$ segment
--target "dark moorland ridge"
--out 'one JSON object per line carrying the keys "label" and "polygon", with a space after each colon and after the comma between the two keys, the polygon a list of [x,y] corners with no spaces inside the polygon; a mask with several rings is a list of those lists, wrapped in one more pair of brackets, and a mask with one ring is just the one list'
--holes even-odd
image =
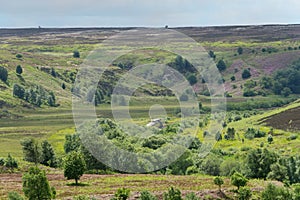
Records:
{"label": "dark moorland ridge", "polygon": [[[237,37],[251,39],[261,41],[268,41],[284,39],[292,39],[300,37],[300,24],[288,24],[284,25],[274,24],[268,25],[249,25],[227,26],[218,26],[196,27],[179,27],[169,28],[171,29],[179,31],[188,35],[196,40],[200,38],[208,40],[217,41],[221,38],[226,37],[235,37],[235,41]],[[86,31],[100,31],[115,32],[134,29],[140,29],[145,27],[106,27],[108,28],[100,27],[91,27],[87,28],[0,28],[0,37],[19,36],[24,36],[46,34],[71,33]]]}

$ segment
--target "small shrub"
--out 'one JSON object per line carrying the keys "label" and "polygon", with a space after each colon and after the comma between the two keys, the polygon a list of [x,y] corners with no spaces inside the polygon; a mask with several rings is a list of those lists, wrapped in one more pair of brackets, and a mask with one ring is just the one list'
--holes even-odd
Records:
{"label": "small shrub", "polygon": [[261,198],[263,200],[273,200],[277,199],[288,200],[293,199],[293,195],[292,194],[289,190],[289,189],[281,187],[278,187],[272,184],[269,184],[266,188],[262,193]]}
{"label": "small shrub", "polygon": [[111,199],[114,200],[126,200],[128,199],[130,194],[130,190],[125,188],[120,188],[120,190],[119,188],[115,194],[115,197]]}
{"label": "small shrub", "polygon": [[189,193],[188,193],[185,198],[185,200],[200,200],[200,198],[196,196],[197,195],[193,192]]}
{"label": "small shrub", "polygon": [[294,134],[290,136],[286,139],[289,141],[291,140],[295,140],[299,137],[298,136]]}
{"label": "small shrub", "polygon": [[238,192],[238,200],[249,200],[252,196],[252,192],[249,188],[245,187],[243,187],[239,189]]}
{"label": "small shrub", "polygon": [[8,195],[8,199],[11,200],[24,200],[24,199],[19,193],[15,192],[9,192]]}
{"label": "small shrub", "polygon": [[73,57],[76,58],[80,58],[80,54],[78,50],[75,50],[73,53]]}
{"label": "small shrub", "polygon": [[72,199],[75,200],[96,200],[96,199],[92,197],[91,199],[89,196],[79,195],[81,196],[76,196]]}
{"label": "small shrub", "polygon": [[21,59],[23,56],[20,54],[16,54],[16,58]]}
{"label": "small shrub", "polygon": [[158,200],[158,198],[153,195],[148,191],[142,191],[140,196],[139,199],[140,200]]}
{"label": "small shrub", "polygon": [[167,191],[169,192],[164,193],[163,200],[183,200],[181,196],[181,193],[179,189],[175,189],[172,187]]}

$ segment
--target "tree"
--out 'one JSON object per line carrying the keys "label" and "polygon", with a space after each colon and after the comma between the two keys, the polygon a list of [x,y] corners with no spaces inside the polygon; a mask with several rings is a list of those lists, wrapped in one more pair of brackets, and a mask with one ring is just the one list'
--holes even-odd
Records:
{"label": "tree", "polygon": [[41,147],[42,151],[41,149],[41,164],[46,165],[44,166],[56,167],[57,165],[57,163],[54,151],[52,145],[46,140],[42,142]]}
{"label": "tree", "polygon": [[40,199],[47,200],[54,199],[56,195],[55,189],[50,187],[49,183],[46,176],[45,171],[41,171],[38,167],[31,167],[28,172],[24,174],[22,178],[23,186],[23,191],[25,195],[29,200],[33,200]]}
{"label": "tree", "polygon": [[76,49],[73,53],[73,57],[76,58],[80,58],[80,52],[77,50]]}
{"label": "tree", "polygon": [[269,134],[267,139],[269,144],[271,144],[273,141],[273,136],[270,134]]}
{"label": "tree", "polygon": [[239,55],[243,54],[243,48],[242,47],[238,47],[237,51]]}
{"label": "tree", "polygon": [[216,56],[214,52],[211,50],[209,52],[209,56],[215,60]]}
{"label": "tree", "polygon": [[64,91],[66,88],[66,87],[65,83],[62,83],[62,86],[61,86]]}
{"label": "tree", "polygon": [[23,73],[23,69],[22,69],[21,65],[17,65],[16,69],[16,73],[20,75]]}
{"label": "tree", "polygon": [[214,180],[214,184],[218,186],[219,186],[219,190],[221,193],[221,187],[224,183],[223,179],[222,178],[218,176],[219,177],[215,177]]}
{"label": "tree", "polygon": [[194,74],[190,74],[187,78],[190,84],[193,85],[197,83],[197,78]]}
{"label": "tree", "polygon": [[238,189],[239,191],[240,187],[242,187],[246,186],[246,185],[248,181],[248,179],[246,178],[241,174],[237,172],[235,172],[231,177],[231,181],[232,185],[236,186]]}
{"label": "tree", "polygon": [[73,134],[71,135],[66,135],[65,138],[64,149],[65,153],[68,153],[74,151],[78,151],[80,148],[81,143],[80,142],[80,138],[78,134]]}
{"label": "tree", "polygon": [[64,175],[68,180],[73,179],[75,179],[75,184],[78,185],[78,181],[82,175],[83,175],[86,168],[86,164],[84,160],[83,155],[79,152],[73,151],[67,155],[64,161]]}
{"label": "tree", "polygon": [[231,79],[232,82],[236,80],[235,76],[232,76]]}
{"label": "tree", "polygon": [[279,181],[283,182],[283,181],[288,179],[288,175],[287,168],[279,163],[279,162],[272,164],[270,168],[271,170],[268,175],[267,178],[270,179]]}
{"label": "tree", "polygon": [[57,74],[54,68],[51,68],[51,72],[50,72],[53,77],[56,78],[57,76]]}
{"label": "tree", "polygon": [[37,165],[39,162],[40,164],[41,155],[41,151],[40,147],[38,143],[35,139],[31,138],[27,138],[27,139],[22,140],[21,143],[23,151],[24,156],[24,160],[26,161],[35,163]]}
{"label": "tree", "polygon": [[14,84],[13,89],[13,96],[17,97],[21,99],[24,99],[25,93],[25,89],[21,86],[17,84]]}
{"label": "tree", "polygon": [[0,67],[0,79],[4,82],[6,82],[8,78],[8,73],[7,69],[1,66]]}
{"label": "tree", "polygon": [[201,168],[202,171],[209,175],[215,176],[219,176],[220,174],[220,166],[222,162],[222,160],[218,157],[213,154],[211,154],[207,156],[203,161],[200,168]]}
{"label": "tree", "polygon": [[263,178],[265,179],[271,170],[271,166],[272,164],[277,162],[277,154],[268,150],[266,148],[264,149],[254,149],[250,151],[249,152],[247,156],[246,161],[245,163],[249,170],[247,176],[251,178]]}
{"label": "tree", "polygon": [[49,92],[49,95],[47,97],[47,101],[48,105],[53,107],[56,106],[56,98],[53,92]]}
{"label": "tree", "polygon": [[282,89],[284,90],[281,91],[281,95],[285,97],[288,97],[291,93],[292,95],[292,92],[290,88],[286,87]]}
{"label": "tree", "polygon": [[218,64],[217,62],[217,67],[219,71],[225,71],[227,67],[226,66],[225,62],[223,60],[219,60]]}
{"label": "tree", "polygon": [[247,79],[251,77],[251,73],[248,69],[244,69],[242,73],[242,77],[243,79]]}

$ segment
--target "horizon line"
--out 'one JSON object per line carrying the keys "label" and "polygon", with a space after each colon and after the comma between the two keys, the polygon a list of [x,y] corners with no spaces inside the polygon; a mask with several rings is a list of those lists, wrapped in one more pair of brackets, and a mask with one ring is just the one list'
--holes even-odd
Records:
{"label": "horizon line", "polygon": [[131,28],[129,29],[136,28],[165,28],[167,25],[169,29],[184,28],[201,28],[220,27],[238,27],[257,26],[295,26],[300,25],[300,23],[259,23],[255,24],[228,24],[208,25],[198,25],[170,26],[167,24],[163,26],[44,26],[46,27],[41,26],[33,27],[35,26],[31,26],[25,27],[27,26],[21,27],[0,27],[0,31],[2,29],[126,29]]}

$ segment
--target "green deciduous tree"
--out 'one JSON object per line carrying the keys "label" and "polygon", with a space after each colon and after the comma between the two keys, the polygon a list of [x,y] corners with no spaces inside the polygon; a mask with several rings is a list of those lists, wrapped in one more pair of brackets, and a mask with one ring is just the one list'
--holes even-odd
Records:
{"label": "green deciduous tree", "polygon": [[54,199],[56,193],[54,188],[50,188],[50,186],[46,176],[45,172],[40,170],[38,167],[31,167],[28,172],[24,174],[22,178],[23,184],[23,191],[26,197],[30,200],[47,200]]}
{"label": "green deciduous tree", "polygon": [[214,184],[218,186],[219,187],[219,191],[221,191],[221,187],[224,183],[224,181],[221,177],[217,176],[219,177],[215,177],[214,180]]}
{"label": "green deciduous tree", "polygon": [[248,155],[247,156],[246,161],[245,163],[249,170],[247,176],[253,178],[263,178],[265,179],[271,170],[271,165],[277,161],[277,157],[278,157],[276,153],[272,152],[265,148],[266,149],[256,149],[249,151]]}
{"label": "green deciduous tree", "polygon": [[231,181],[232,185],[236,186],[238,189],[239,191],[240,187],[242,187],[246,186],[246,185],[248,181],[248,179],[246,178],[241,174],[237,172],[235,172],[231,177]]}
{"label": "green deciduous tree", "polygon": [[66,157],[64,161],[64,175],[68,180],[73,179],[75,180],[75,184],[78,185],[78,181],[82,175],[83,175],[86,168],[86,164],[84,160],[83,156],[80,152],[72,151],[74,152],[70,152]]}
{"label": "green deciduous tree", "polygon": [[51,144],[46,140],[41,143],[41,164],[42,164],[46,166],[55,167],[57,166],[57,161],[56,159],[54,150]]}
{"label": "green deciduous tree", "polygon": [[29,162],[32,162],[36,164],[40,163],[41,157],[41,150],[40,146],[36,140],[32,138],[28,138],[23,140],[22,139],[21,143],[23,151],[24,159],[25,160]]}

